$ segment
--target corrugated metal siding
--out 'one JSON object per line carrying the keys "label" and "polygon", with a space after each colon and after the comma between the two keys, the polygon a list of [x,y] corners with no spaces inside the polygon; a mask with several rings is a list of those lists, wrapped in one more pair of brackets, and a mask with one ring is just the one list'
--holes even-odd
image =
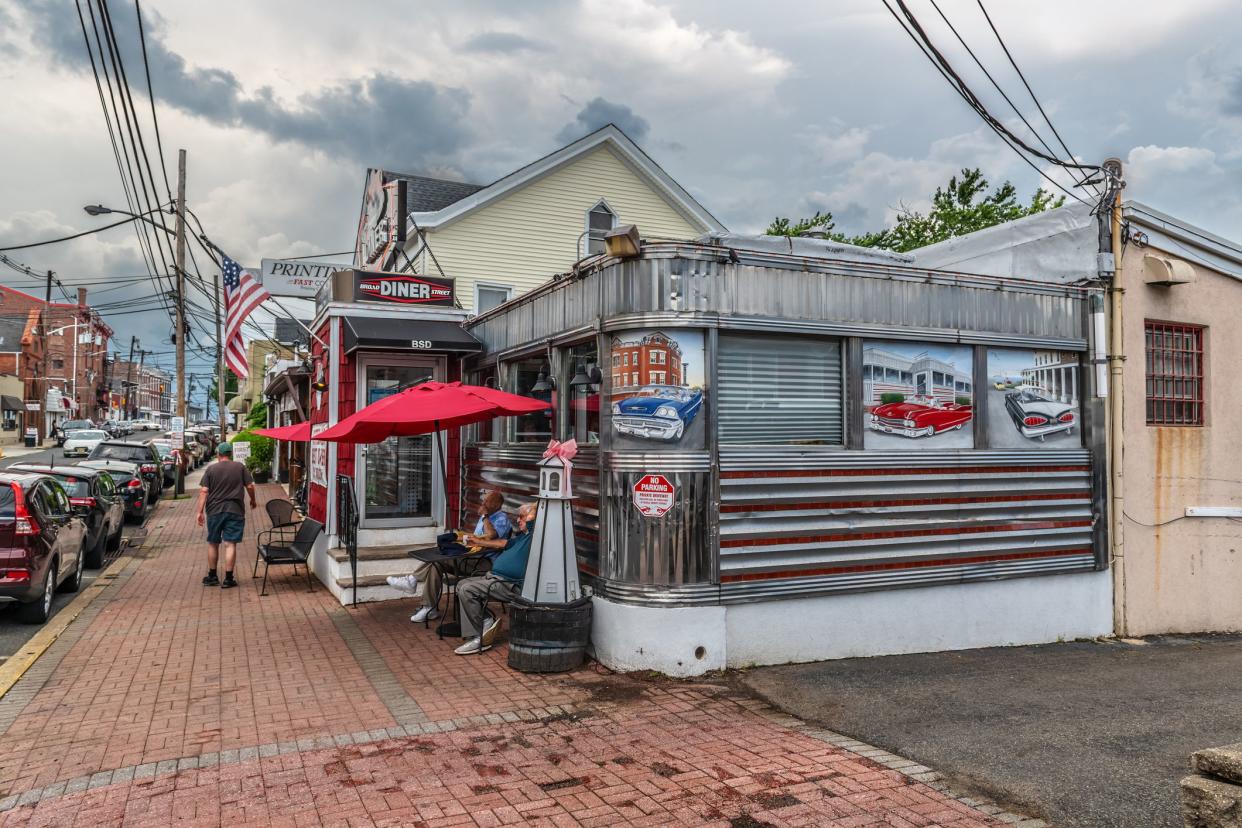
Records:
{"label": "corrugated metal siding", "polygon": [[719,534],[721,598],[734,600],[782,594],[880,588],[1009,575],[1094,569],[1089,455],[1084,451],[972,452],[849,452],[819,457],[807,452],[777,452],[724,448],[721,453]]}
{"label": "corrugated metal siding", "polygon": [[620,224],[634,223],[649,237],[690,239],[709,229],[693,225],[606,146],[601,147],[550,174],[438,230],[428,231],[429,244],[446,275],[456,279],[458,295],[464,309],[473,310],[475,283],[480,281],[514,286],[516,295],[540,285],[552,274],[567,271],[578,258],[574,247],[586,227],[586,214],[602,197],[614,211]]}

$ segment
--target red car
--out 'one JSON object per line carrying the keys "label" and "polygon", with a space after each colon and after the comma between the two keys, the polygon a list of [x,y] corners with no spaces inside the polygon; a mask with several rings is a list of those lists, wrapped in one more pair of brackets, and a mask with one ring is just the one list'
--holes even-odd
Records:
{"label": "red car", "polygon": [[913,397],[901,402],[886,403],[871,408],[867,427],[881,432],[914,438],[927,437],[950,430],[960,429],[972,420],[973,413],[972,406],[939,401],[929,397]]}
{"label": "red car", "polygon": [[82,516],[88,507],[73,505],[61,484],[51,477],[38,474],[6,472],[0,475],[0,600],[19,603],[18,618],[25,623],[43,623],[50,616],[54,591],[76,592],[81,584],[85,557],[86,525]]}

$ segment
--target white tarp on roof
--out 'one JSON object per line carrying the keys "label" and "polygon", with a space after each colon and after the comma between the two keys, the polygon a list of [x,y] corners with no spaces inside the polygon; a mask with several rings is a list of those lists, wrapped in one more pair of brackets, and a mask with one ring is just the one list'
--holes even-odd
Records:
{"label": "white tarp on roof", "polygon": [[1087,205],[1075,204],[1054,209],[948,240],[913,251],[916,265],[925,268],[1057,283],[1070,283],[1095,277],[1097,273],[1098,226]]}
{"label": "white tarp on roof", "polygon": [[707,244],[718,244],[727,248],[793,255],[801,257],[885,264],[910,264],[915,261],[913,256],[884,250],[861,247],[844,243],[811,237],[796,237],[713,232],[699,237],[694,241]]}

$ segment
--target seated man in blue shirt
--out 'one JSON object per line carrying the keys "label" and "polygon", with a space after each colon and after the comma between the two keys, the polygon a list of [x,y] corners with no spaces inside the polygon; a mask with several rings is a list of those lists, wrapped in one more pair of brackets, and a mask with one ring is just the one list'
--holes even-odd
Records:
{"label": "seated man in blue shirt", "polygon": [[[422,607],[411,616],[411,621],[416,623],[437,618],[442,586],[439,569],[429,563],[421,563],[411,575],[391,576],[387,579],[390,586],[400,591],[422,596]],[[503,510],[503,495],[497,490],[486,492],[479,510],[479,517],[472,535],[464,536],[503,541],[509,537],[511,530],[510,520]],[[494,557],[497,553],[479,544],[464,545],[457,541],[457,533],[449,532],[439,536],[437,541],[440,552],[445,555],[462,556],[480,552],[489,558]],[[455,566],[458,562],[448,562]]]}
{"label": "seated man in blue shirt", "polygon": [[[461,656],[488,650],[492,645],[500,619],[490,616],[484,619],[486,599],[495,598],[508,601],[520,595],[530,549],[533,528],[537,507],[535,503],[526,503],[519,509],[514,534],[507,542],[471,537],[466,538],[466,543],[477,543],[488,549],[503,549],[493,562],[491,571],[483,576],[464,579],[458,583],[457,590],[460,611],[462,635],[468,640],[454,651]],[[477,629],[480,623],[484,624],[482,632]]]}

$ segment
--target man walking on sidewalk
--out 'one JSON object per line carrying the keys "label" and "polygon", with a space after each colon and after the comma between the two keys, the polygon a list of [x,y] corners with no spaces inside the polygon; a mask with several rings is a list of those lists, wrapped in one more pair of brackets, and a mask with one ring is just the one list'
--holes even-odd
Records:
{"label": "man walking on sidewalk", "polygon": [[[245,497],[248,493],[250,509],[257,508],[254,481],[245,465],[232,460],[232,444],[225,441],[216,448],[218,460],[209,466],[201,478],[197,510],[197,522],[201,527],[206,522],[208,549],[208,573],[202,581],[205,586],[235,587],[234,570],[236,555],[236,544],[242,540],[245,526]],[[221,545],[224,550],[225,577],[222,583],[216,574]]]}

